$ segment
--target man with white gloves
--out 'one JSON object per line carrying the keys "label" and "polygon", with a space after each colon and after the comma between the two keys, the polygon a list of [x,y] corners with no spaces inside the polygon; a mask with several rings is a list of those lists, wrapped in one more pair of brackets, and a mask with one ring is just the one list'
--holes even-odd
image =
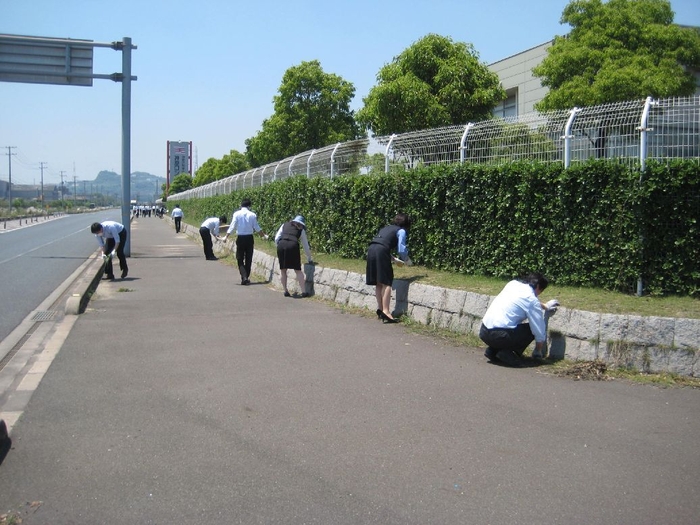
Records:
{"label": "man with white gloves", "polygon": [[523,353],[534,339],[535,343],[534,357],[542,357],[546,342],[546,332],[545,311],[550,315],[555,312],[559,302],[554,299],[545,304],[539,301],[538,296],[548,285],[548,281],[541,273],[531,273],[521,279],[510,281],[493,301],[483,317],[479,335],[482,341],[488,345],[484,355],[491,361],[497,361],[515,367],[523,367],[521,358]]}
{"label": "man with white gloves", "polygon": [[104,270],[107,279],[113,280],[114,276],[113,269],[112,256],[115,252],[119,261],[122,279],[126,278],[128,273],[128,267],[124,251],[124,247],[126,243],[127,233],[126,228],[120,223],[113,221],[103,221],[102,223],[96,222],[91,225],[91,233],[95,234],[97,240],[102,250],[103,258],[107,258]]}

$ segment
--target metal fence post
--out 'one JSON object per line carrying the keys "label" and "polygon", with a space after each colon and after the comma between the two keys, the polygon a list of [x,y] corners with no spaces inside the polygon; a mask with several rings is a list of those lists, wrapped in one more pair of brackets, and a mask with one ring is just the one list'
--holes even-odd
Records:
{"label": "metal fence post", "polygon": [[334,175],[335,161],[335,155],[337,150],[341,143],[339,141],[335,146],[331,154],[330,159],[330,178],[332,179]]}
{"label": "metal fence post", "polygon": [[571,158],[571,140],[573,137],[571,131],[576,115],[581,109],[575,106],[570,112],[569,117],[566,123],[563,137],[564,141],[564,167],[567,168],[570,166]]}
{"label": "metal fence post", "polygon": [[[643,173],[646,167],[647,149],[647,132],[653,130],[653,128],[648,128],[648,120],[651,107],[655,103],[650,95],[645,99],[645,104],[642,113],[639,126],[637,129],[640,133],[640,149],[639,147],[640,174],[639,183],[641,184],[643,180]],[[640,274],[638,278],[636,295],[640,297],[643,295],[643,276]],[[640,234],[640,242],[644,244],[644,236]]]}
{"label": "metal fence post", "polygon": [[[640,132],[640,163],[641,171],[644,171],[646,166],[647,150],[647,132],[653,130],[653,128],[648,128],[648,120],[651,107],[655,103],[650,95],[646,99],[640,122],[640,126],[637,128]],[[640,175],[640,183],[641,181],[641,173]]]}
{"label": "metal fence post", "polygon": [[396,134],[392,134],[388,143],[385,150],[385,173],[389,173],[389,151],[392,145],[393,140],[396,136]]}
{"label": "metal fence post", "polygon": [[465,127],[464,132],[461,138],[460,143],[460,163],[464,163],[465,160],[466,142],[469,131],[473,127],[473,123],[468,123]]}
{"label": "metal fence post", "polygon": [[307,160],[307,178],[310,178],[310,165],[311,159],[313,156],[316,150],[314,149],[313,148]]}
{"label": "metal fence post", "polygon": [[291,177],[292,175],[292,167],[294,162],[297,158],[300,155],[295,155],[292,159],[289,165],[288,170],[288,177]]}

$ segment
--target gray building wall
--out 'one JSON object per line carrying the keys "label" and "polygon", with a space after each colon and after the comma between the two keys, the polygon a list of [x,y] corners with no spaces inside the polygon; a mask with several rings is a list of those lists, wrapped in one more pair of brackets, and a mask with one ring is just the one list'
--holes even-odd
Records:
{"label": "gray building wall", "polygon": [[548,88],[542,86],[539,79],[533,76],[532,71],[546,56],[547,50],[552,44],[553,40],[539,45],[493,63],[488,66],[490,70],[494,72],[499,76],[502,86],[506,91],[508,98],[494,109],[494,115],[501,117],[517,116],[534,111],[534,105],[546,95]]}
{"label": "gray building wall", "polygon": [[[506,92],[508,98],[494,109],[494,115],[498,117],[514,117],[535,111],[533,106],[545,97],[548,91],[547,87],[542,86],[539,79],[532,74],[532,69],[541,63],[547,54],[547,50],[553,43],[553,39],[546,42],[488,65],[489,69],[498,75],[502,85]],[[697,86],[695,94],[700,94],[700,71],[694,71]]]}

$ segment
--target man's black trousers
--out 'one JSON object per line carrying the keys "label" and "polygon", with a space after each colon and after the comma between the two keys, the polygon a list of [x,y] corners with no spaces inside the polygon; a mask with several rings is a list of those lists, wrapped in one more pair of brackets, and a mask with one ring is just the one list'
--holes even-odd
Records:
{"label": "man's black trousers", "polygon": [[[125,226],[119,234],[119,243],[116,252],[119,262],[120,270],[123,272],[128,269],[126,258],[124,252],[124,248],[126,243],[127,235],[126,227]],[[110,254],[114,249],[116,242],[114,238],[107,238],[105,241],[105,253]],[[113,264],[111,256],[105,264],[105,272],[106,276],[112,278],[114,277],[113,270]]]}

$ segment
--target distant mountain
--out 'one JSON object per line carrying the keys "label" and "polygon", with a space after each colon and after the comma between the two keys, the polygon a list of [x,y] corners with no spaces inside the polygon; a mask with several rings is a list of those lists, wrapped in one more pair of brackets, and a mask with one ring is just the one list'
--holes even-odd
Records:
{"label": "distant mountain", "polygon": [[[130,182],[130,195],[132,200],[136,200],[140,203],[154,202],[155,199],[160,198],[162,191],[162,185],[166,183],[166,179],[144,172],[132,172]],[[121,175],[111,171],[100,171],[93,183],[99,187],[99,192],[108,195],[121,195],[122,187]]]}

